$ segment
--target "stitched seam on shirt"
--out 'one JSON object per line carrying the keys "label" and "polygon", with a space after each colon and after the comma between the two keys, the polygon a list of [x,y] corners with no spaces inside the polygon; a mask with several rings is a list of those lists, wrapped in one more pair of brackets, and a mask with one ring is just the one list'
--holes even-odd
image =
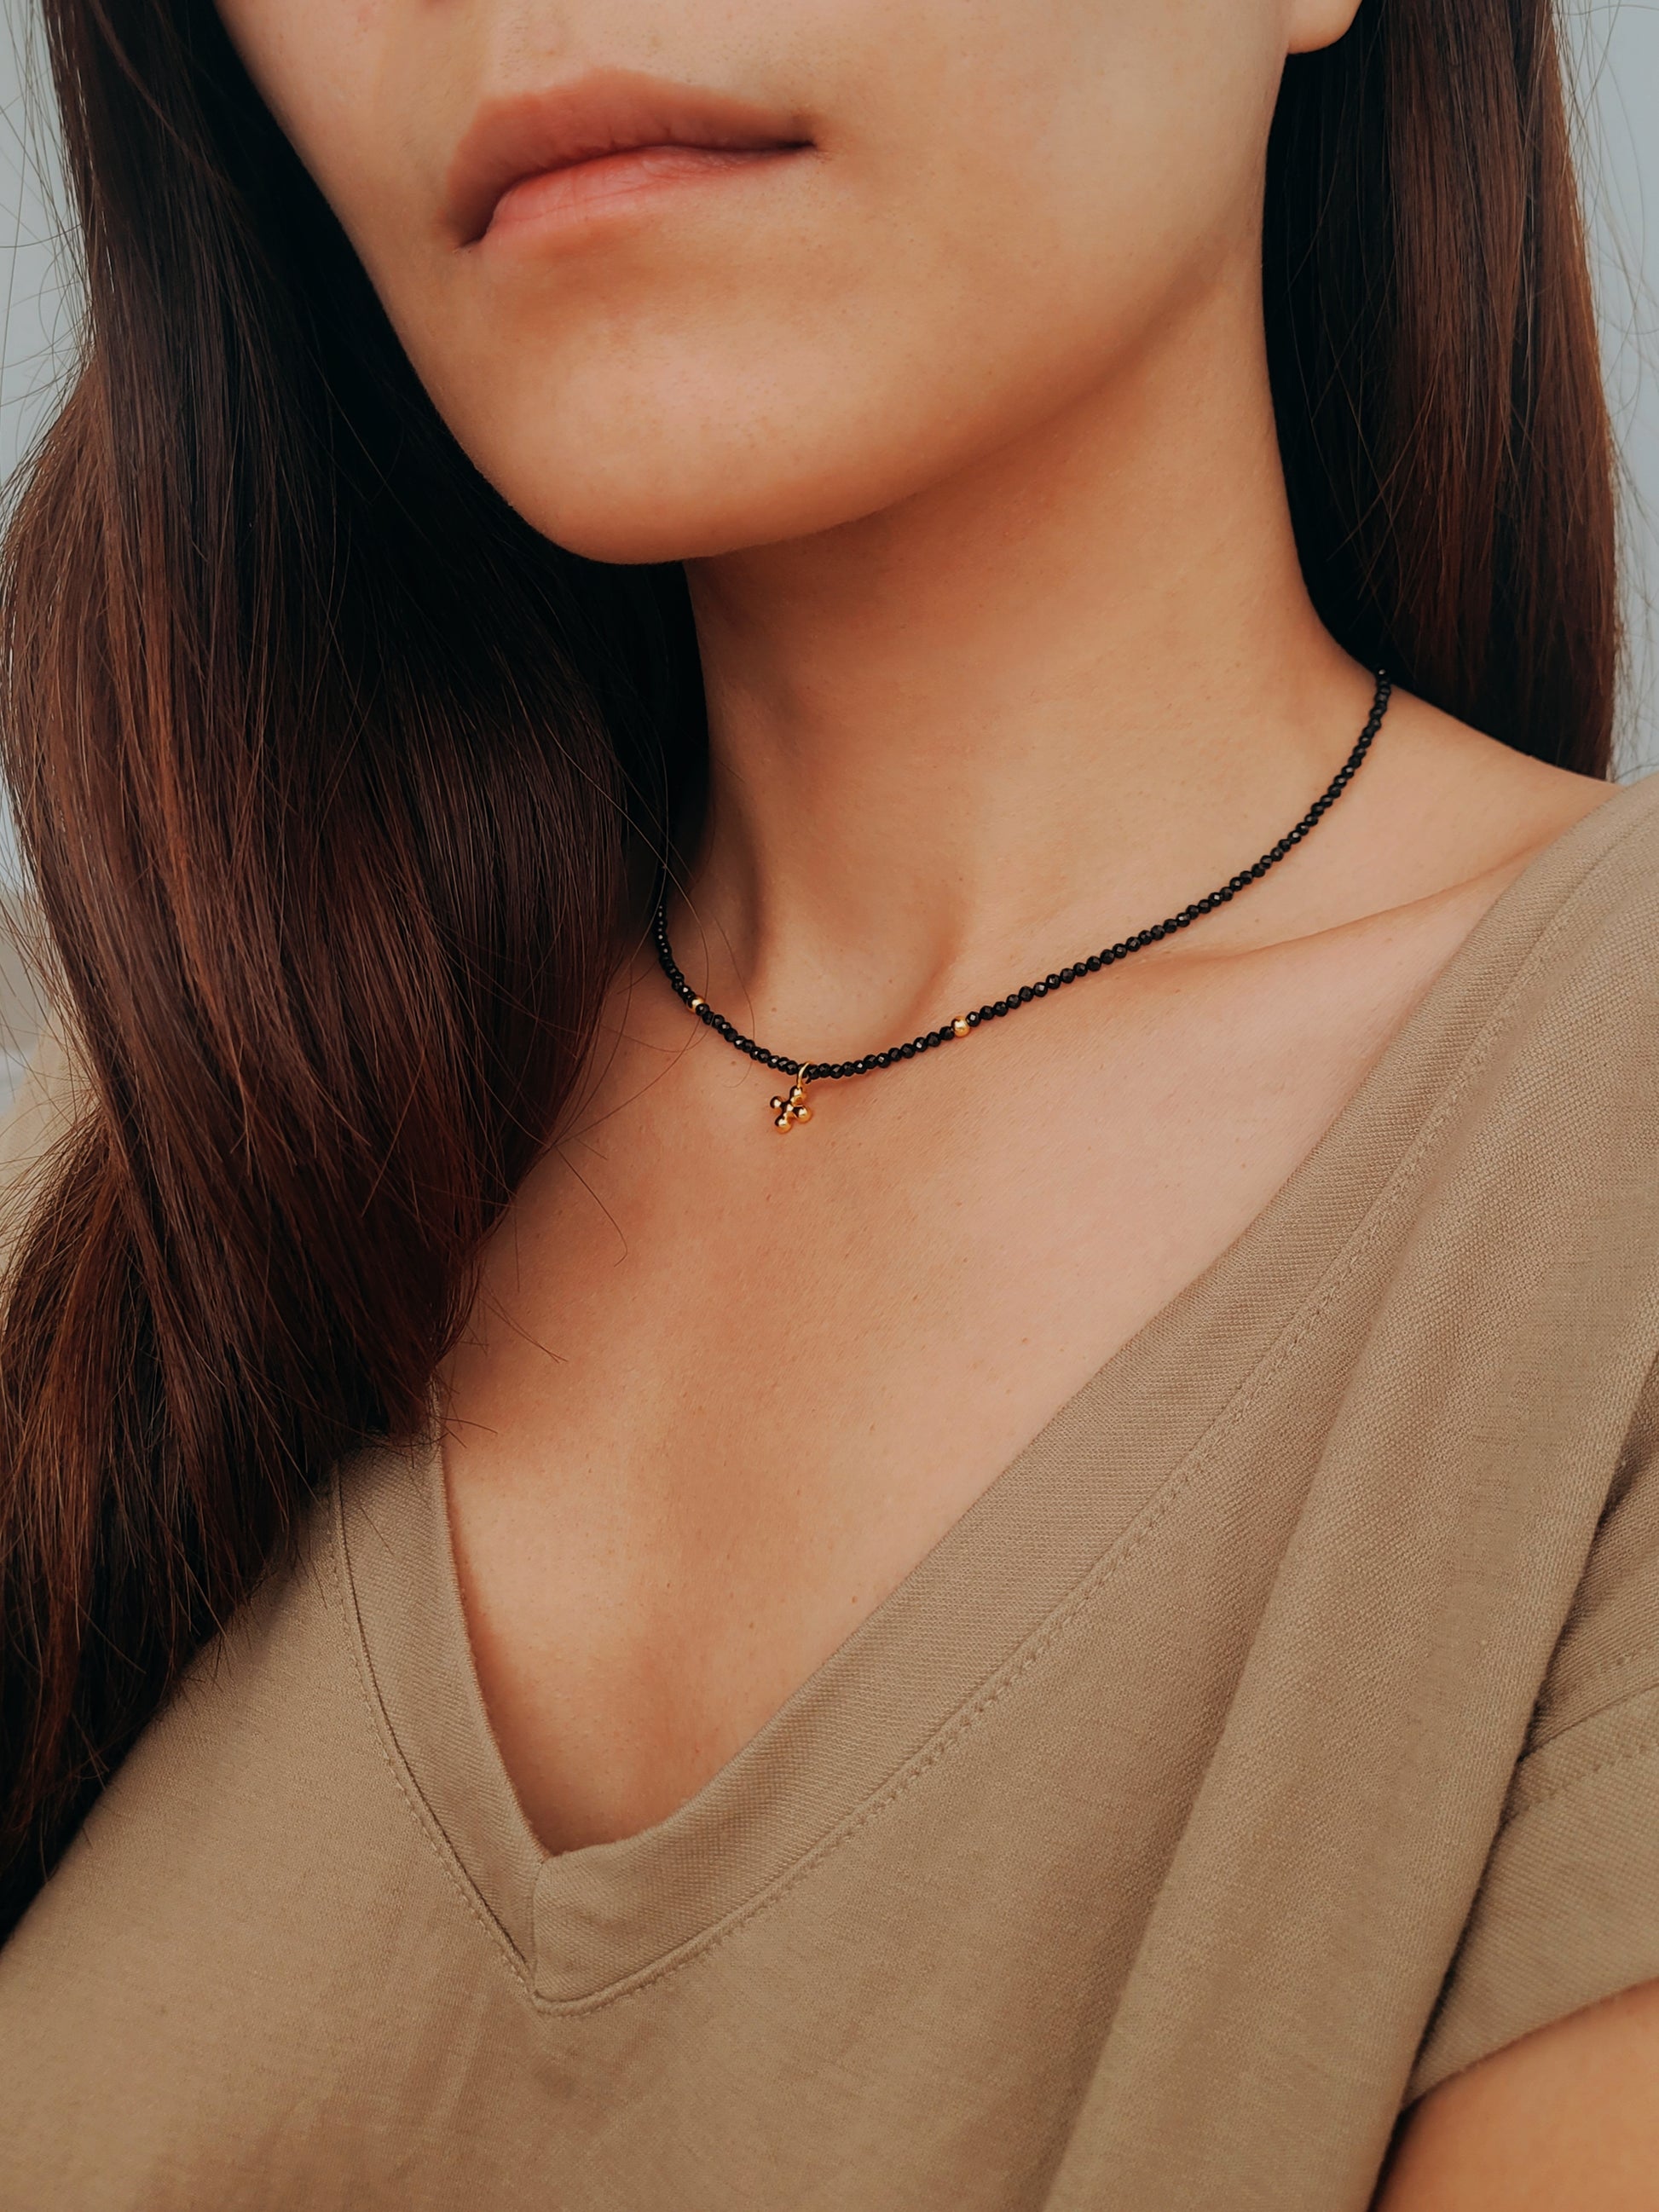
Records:
{"label": "stitched seam on shirt", "polygon": [[939,1734],[873,1799],[781,1873],[756,1897],[669,1954],[585,1997],[558,2000],[536,1995],[538,2008],[562,2015],[586,2014],[635,1995],[711,1954],[779,1904],[845,1843],[860,1835],[967,1737],[1002,1698],[1086,1613],[1116,1571],[1127,1564],[1151,1537],[1214,1453],[1293,1358],[1392,1220],[1413,1175],[1504,1035],[1536,967],[1541,964],[1594,877],[1594,871],[1577,885],[1536,939],[1364,1218],[1304,1308],[1148,1507],[1136,1527],[1090,1569],[1076,1589],[988,1689],[945,1723]]}
{"label": "stitched seam on shirt", "polygon": [[[1522,1820],[1559,1797],[1568,1795],[1600,1774],[1659,1750],[1659,1734],[1644,1737],[1613,1753],[1572,1776],[1565,1778],[1527,1802],[1502,1826],[1498,1840],[1514,1831]],[[1577,1723],[1552,1741],[1563,1741],[1587,1723]],[[1617,1706],[1601,1711],[1617,1710]]]}
{"label": "stitched seam on shirt", "polygon": [[1651,1663],[1656,1660],[1653,1650],[1649,1646],[1601,1662],[1578,1679],[1574,1686],[1575,1693],[1582,1692],[1592,1685],[1626,1670],[1641,1662]]}
{"label": "stitched seam on shirt", "polygon": [[399,1796],[422,1838],[468,1911],[489,1939],[489,1948],[521,1999],[531,1994],[528,1973],[512,1941],[454,1856],[453,1848],[404,1767],[369,1661],[355,1588],[347,1566],[343,1503],[337,1477],[330,1499],[330,1538],[326,1547],[328,1568],[345,1621],[359,1697],[362,1702],[374,1740]]}
{"label": "stitched seam on shirt", "polygon": [[1650,1647],[1603,1663],[1574,1685],[1570,1697],[1560,1700],[1569,1707],[1581,1702],[1584,1692],[1593,1685],[1606,1683],[1613,1676],[1641,1663],[1652,1670],[1650,1679],[1632,1689],[1622,1688],[1600,1699],[1572,1720],[1534,1735],[1528,1746],[1528,1757],[1534,1756],[1564,1741],[1578,1729],[1627,1703],[1659,1689],[1659,1656]]}

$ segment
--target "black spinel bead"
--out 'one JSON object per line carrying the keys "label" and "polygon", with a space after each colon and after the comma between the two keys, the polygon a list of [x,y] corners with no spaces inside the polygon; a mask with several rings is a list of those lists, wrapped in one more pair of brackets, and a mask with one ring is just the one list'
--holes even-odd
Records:
{"label": "black spinel bead", "polygon": [[914,1058],[915,1052],[915,1043],[907,1042],[898,1048],[901,1059],[908,1060]]}
{"label": "black spinel bead", "polygon": [[1021,987],[1018,994],[1018,1001],[1021,1004],[1029,1004],[1034,996],[1032,987]]}
{"label": "black spinel bead", "polygon": [[1057,974],[1051,974],[1045,979],[1047,987],[1050,991],[1059,988],[1060,978]]}
{"label": "black spinel bead", "polygon": [[989,1012],[989,1008],[983,1008],[977,1012],[970,1012],[966,1018],[969,1025],[970,1029],[978,1027],[987,1017]]}
{"label": "black spinel bead", "polygon": [[1090,955],[1085,963],[1088,971],[1091,973],[1098,973],[1103,964],[1102,957],[1099,953]]}
{"label": "black spinel bead", "polygon": [[1049,987],[1045,981],[1039,981],[1030,988],[1030,995],[1036,1000],[1047,996]]}

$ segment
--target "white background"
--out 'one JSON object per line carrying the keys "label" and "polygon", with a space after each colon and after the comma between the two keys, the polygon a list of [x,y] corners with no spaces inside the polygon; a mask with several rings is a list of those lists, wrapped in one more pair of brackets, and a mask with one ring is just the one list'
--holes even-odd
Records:
{"label": "white background", "polygon": [[[1575,64],[1582,118],[1581,165],[1593,221],[1607,373],[1625,464],[1628,662],[1620,726],[1620,767],[1626,775],[1659,765],[1659,0],[1563,0],[1563,15]],[[65,287],[50,103],[46,92],[33,0],[0,0],[0,480],[7,479],[45,416],[73,341],[72,295]],[[0,878],[7,866],[0,842]]]}

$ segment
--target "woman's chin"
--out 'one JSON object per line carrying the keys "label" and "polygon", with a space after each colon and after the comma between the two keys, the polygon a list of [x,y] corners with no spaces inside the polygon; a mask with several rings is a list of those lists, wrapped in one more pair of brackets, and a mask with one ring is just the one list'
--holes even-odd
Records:
{"label": "woman's chin", "polygon": [[748,549],[808,538],[851,520],[871,507],[823,488],[736,483],[728,471],[725,481],[665,487],[660,480],[624,486],[610,478],[586,494],[566,476],[556,497],[541,497],[497,482],[504,497],[542,534],[570,553],[605,564],[636,565],[705,560]]}

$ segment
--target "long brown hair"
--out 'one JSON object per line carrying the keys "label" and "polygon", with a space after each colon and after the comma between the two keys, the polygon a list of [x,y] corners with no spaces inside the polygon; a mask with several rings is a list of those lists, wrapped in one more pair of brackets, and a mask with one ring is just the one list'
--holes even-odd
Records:
{"label": "long brown hair", "polygon": [[[86,276],[81,371],[22,487],[0,577],[0,745],[84,1092],[21,1230],[0,1334],[0,1928],[16,1917],[158,1699],[282,1548],[332,1463],[362,1439],[416,1428],[433,1370],[464,1317],[480,1243],[550,1133],[578,1076],[628,910],[628,865],[695,793],[703,756],[696,647],[678,574],[598,569],[542,541],[477,477],[418,387],[341,232],[246,80],[209,0],[44,0]],[[1270,155],[1265,290],[1280,435],[1309,581],[1334,634],[1444,708],[1541,757],[1606,771],[1615,645],[1609,442],[1548,0],[1367,0],[1350,35],[1288,69]]]}

